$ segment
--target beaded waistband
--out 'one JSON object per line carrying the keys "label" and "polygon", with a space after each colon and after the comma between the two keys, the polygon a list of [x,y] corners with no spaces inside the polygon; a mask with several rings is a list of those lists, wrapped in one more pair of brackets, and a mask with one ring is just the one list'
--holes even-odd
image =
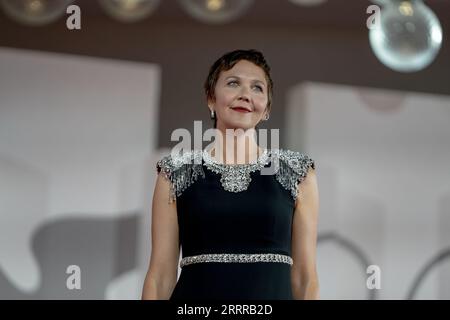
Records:
{"label": "beaded waistband", "polygon": [[187,265],[198,263],[210,262],[233,263],[242,263],[265,262],[275,262],[286,263],[292,266],[293,262],[291,257],[286,255],[269,253],[259,254],[230,254],[204,254],[192,256],[184,257],[180,263],[180,267],[183,267]]}

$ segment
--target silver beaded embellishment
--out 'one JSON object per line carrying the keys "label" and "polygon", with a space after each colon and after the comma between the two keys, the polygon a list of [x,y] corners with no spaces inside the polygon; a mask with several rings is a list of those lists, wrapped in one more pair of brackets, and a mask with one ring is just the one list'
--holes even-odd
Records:
{"label": "silver beaded embellishment", "polygon": [[247,164],[224,164],[218,163],[212,159],[209,153],[205,149],[203,152],[203,158],[205,161],[206,167],[212,171],[221,175],[221,179],[220,180],[223,187],[226,191],[235,192],[239,192],[243,191],[247,189],[251,181],[250,173],[259,170],[265,166],[268,162],[269,158],[267,149],[265,149],[259,158],[255,161],[251,162]]}
{"label": "silver beaded embellishment", "polygon": [[301,182],[305,179],[309,168],[315,169],[315,165],[314,161],[306,155],[295,151],[280,149],[265,150],[256,161],[246,164],[223,164],[215,162],[206,150],[198,150],[188,151],[176,156],[167,155],[157,162],[157,171],[170,181],[170,192],[169,203],[173,202],[179,196],[200,177],[205,177],[202,162],[203,159],[207,168],[212,171],[221,175],[221,184],[226,191],[233,192],[240,192],[247,189],[251,181],[250,173],[261,169],[271,161],[273,161],[274,172],[276,180],[290,193],[294,201],[297,199],[299,186]]}
{"label": "silver beaded embellishment", "polygon": [[246,263],[265,262],[269,262],[286,263],[292,266],[293,262],[291,257],[286,255],[270,253],[258,254],[232,254],[227,253],[223,254],[204,254],[192,256],[184,257],[180,263],[180,267],[184,267],[184,266],[197,263],[213,262],[228,263]]}
{"label": "silver beaded embellishment", "polygon": [[298,190],[301,183],[306,177],[309,168],[315,169],[315,161],[306,155],[299,152],[288,150],[278,149],[274,149],[271,153],[272,162],[275,167],[276,177],[277,181],[287,190],[290,191],[291,195],[295,201],[299,195],[298,194]]}
{"label": "silver beaded embellishment", "polygon": [[157,161],[156,167],[158,173],[162,174],[162,176],[170,182],[170,190],[169,203],[172,203],[178,197],[191,185],[200,177],[205,177],[202,164],[202,150],[186,151],[181,155],[172,156],[168,155],[164,156],[161,160]]}

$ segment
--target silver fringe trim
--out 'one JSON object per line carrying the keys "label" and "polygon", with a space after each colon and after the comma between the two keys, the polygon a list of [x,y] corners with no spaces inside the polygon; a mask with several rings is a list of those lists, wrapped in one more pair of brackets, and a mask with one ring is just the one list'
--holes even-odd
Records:
{"label": "silver fringe trim", "polygon": [[191,264],[200,263],[214,262],[225,263],[244,263],[267,262],[286,263],[290,265],[294,264],[293,263],[293,259],[289,256],[280,254],[269,253],[259,254],[204,254],[192,256],[184,257],[180,263],[180,268]]}
{"label": "silver fringe trim", "polygon": [[272,151],[272,160],[274,163],[277,181],[287,190],[290,192],[295,202],[299,195],[298,192],[299,186],[306,177],[309,167],[315,169],[315,161],[306,155],[299,152],[288,150],[278,149]]}
{"label": "silver fringe trim", "polygon": [[164,178],[170,181],[170,185],[169,204],[173,202],[191,185],[201,176],[201,177],[205,178],[205,174],[203,170],[201,158],[201,151],[189,151],[184,153],[180,156],[174,157],[167,155],[157,162],[156,167],[158,173],[162,174]]}
{"label": "silver fringe trim", "polygon": [[[273,163],[276,180],[289,192],[295,201],[299,195],[298,192],[299,186],[306,177],[309,168],[315,169],[315,161],[306,155],[295,151],[280,149],[268,150],[268,157],[261,157],[262,162],[257,164],[249,164],[250,171],[260,170],[271,160]],[[202,162],[204,155],[203,150],[195,150],[185,152],[181,155],[172,158],[171,155],[167,155],[157,162],[156,167],[158,173],[162,174],[164,178],[170,181],[170,190],[169,203],[172,203],[178,197],[201,176],[205,178]],[[243,179],[239,179],[229,188],[223,188],[231,192],[240,192],[246,190],[250,181]],[[205,163],[207,168],[214,172],[224,174],[213,166],[206,159]],[[247,165],[238,165],[243,169]],[[238,177],[246,176],[241,173]],[[221,165],[224,166],[234,166],[232,165]],[[236,183],[240,184],[237,187]],[[225,183],[221,180],[223,185]]]}

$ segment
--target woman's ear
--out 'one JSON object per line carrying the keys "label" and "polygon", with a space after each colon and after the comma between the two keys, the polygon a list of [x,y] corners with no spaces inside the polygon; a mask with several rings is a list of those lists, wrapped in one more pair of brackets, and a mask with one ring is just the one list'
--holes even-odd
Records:
{"label": "woman's ear", "polygon": [[215,102],[215,99],[212,97],[208,97],[207,99],[207,103],[210,108],[214,106]]}

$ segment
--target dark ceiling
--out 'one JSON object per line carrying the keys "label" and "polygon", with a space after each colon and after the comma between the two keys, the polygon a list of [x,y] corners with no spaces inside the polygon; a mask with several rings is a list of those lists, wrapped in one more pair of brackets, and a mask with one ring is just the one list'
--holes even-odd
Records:
{"label": "dark ceiling", "polygon": [[[246,13],[241,17],[232,23],[236,25],[256,25],[254,24],[287,25],[321,26],[326,27],[353,27],[357,28],[364,24],[367,16],[366,12],[366,8],[373,3],[368,0],[329,0],[320,5],[314,6],[303,6],[297,5],[287,0],[254,0],[254,2]],[[197,23],[188,14],[184,12],[178,0],[161,0],[153,15],[147,19],[183,22],[188,23]],[[437,14],[442,22],[450,20],[450,0],[425,0],[426,4]],[[91,0],[78,0],[75,4],[79,4],[82,9],[86,9],[83,13],[94,16],[105,15],[97,1]]]}
{"label": "dark ceiling", "polygon": [[[288,0],[254,0],[254,2],[245,14],[231,23],[235,25],[269,25],[329,27],[353,27],[358,28],[364,25],[367,16],[366,12],[366,8],[373,3],[368,0],[329,0],[320,5],[314,6],[302,6],[294,4]],[[161,0],[154,13],[145,21],[158,21],[185,23],[198,23],[186,13],[183,10],[178,0]],[[450,21],[450,0],[425,0],[426,4],[437,14],[442,23]],[[84,16],[99,18],[106,15],[96,0],[75,0],[74,3],[80,6]],[[5,18],[4,14],[0,12],[0,19]]]}

